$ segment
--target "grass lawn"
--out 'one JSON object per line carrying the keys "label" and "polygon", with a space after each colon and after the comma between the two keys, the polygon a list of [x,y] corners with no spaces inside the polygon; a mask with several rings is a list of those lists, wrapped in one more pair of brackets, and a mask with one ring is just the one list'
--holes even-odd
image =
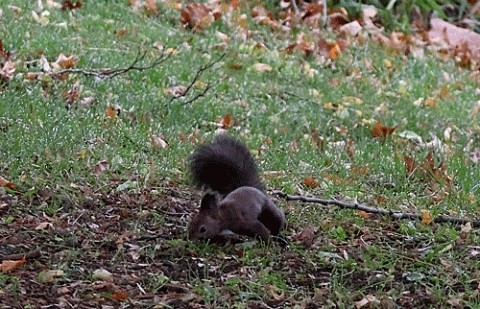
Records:
{"label": "grass lawn", "polygon": [[[251,9],[261,1],[248,1],[232,16],[226,13],[202,31],[192,31],[181,25],[179,12],[172,4],[158,3],[159,14],[140,8],[134,9],[125,1],[86,1],[80,9],[68,10],[46,6],[39,8],[37,1],[17,0],[13,5],[1,3],[0,25],[0,69],[7,61],[14,61],[15,72],[0,73],[0,175],[14,184],[0,187],[0,256],[33,252],[23,266],[0,274],[0,301],[5,308],[96,308],[338,308],[475,308],[480,306],[480,232],[468,225],[430,223],[439,214],[474,220],[479,217],[480,177],[480,127],[478,123],[479,77],[429,53],[423,58],[407,57],[367,40],[353,43],[333,62],[299,52],[288,53],[284,50],[303,32],[312,40],[319,38],[301,26],[282,32],[252,20]],[[287,213],[288,227],[282,234],[281,244],[266,246],[258,242],[217,245],[193,243],[186,239],[186,224],[196,210],[202,193],[191,187],[185,161],[196,146],[211,138],[221,127],[245,142],[257,159],[267,190],[279,189],[287,193],[358,202],[395,211],[423,214],[423,221],[403,220],[336,207],[274,199]],[[169,57],[149,70],[132,69],[113,78],[101,78],[83,73],[127,67],[142,54],[146,55],[135,66],[147,66],[163,55]],[[371,136],[377,121],[383,125],[380,131],[396,130],[384,138]],[[55,72],[72,63],[80,72],[60,75]],[[190,87],[185,96],[171,95]],[[61,52],[70,60],[57,61]]]}

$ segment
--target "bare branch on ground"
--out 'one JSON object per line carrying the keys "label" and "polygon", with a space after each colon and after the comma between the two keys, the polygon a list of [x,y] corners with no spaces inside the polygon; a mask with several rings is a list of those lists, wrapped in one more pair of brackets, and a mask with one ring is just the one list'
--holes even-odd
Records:
{"label": "bare branch on ground", "polygon": [[[368,213],[378,214],[388,216],[396,220],[406,219],[409,220],[422,220],[422,214],[396,211],[372,206],[356,202],[347,202],[334,199],[323,199],[315,197],[308,197],[296,195],[289,195],[279,190],[273,190],[272,194],[279,196],[288,201],[300,201],[306,203],[315,203],[327,206],[334,205],[340,207],[340,208],[353,209],[364,211]],[[472,227],[480,227],[480,220],[472,220],[466,219],[445,215],[441,215],[433,218],[433,223],[451,223],[463,225],[469,223],[470,223]]]}
{"label": "bare branch on ground", "polygon": [[41,252],[39,248],[35,249],[35,250],[24,253],[13,254],[5,255],[0,255],[0,261],[9,260],[20,260],[23,258],[28,259],[26,260],[37,258],[41,256]]}

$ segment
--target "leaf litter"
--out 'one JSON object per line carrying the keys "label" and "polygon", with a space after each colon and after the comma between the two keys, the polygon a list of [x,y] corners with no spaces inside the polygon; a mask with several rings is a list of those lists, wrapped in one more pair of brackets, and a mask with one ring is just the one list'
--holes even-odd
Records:
{"label": "leaf litter", "polygon": [[[203,257],[205,252],[185,241],[185,229],[187,218],[199,197],[185,196],[186,192],[178,192],[176,183],[162,184],[162,192],[135,189],[136,181],[127,182],[112,176],[107,187],[94,190],[88,186],[72,185],[83,196],[78,208],[72,209],[64,202],[51,221],[43,221],[40,212],[22,219],[15,218],[1,230],[0,254],[4,256],[42,244],[43,255],[33,262],[25,258],[14,261],[2,261],[2,269],[27,285],[31,282],[44,284],[32,290],[28,298],[21,301],[22,306],[48,306],[54,303],[61,307],[85,305],[119,306],[119,302],[135,307],[166,306],[192,308],[205,307],[205,292],[192,289],[190,278],[197,277],[219,291],[221,302],[237,301],[238,291],[223,285],[228,278],[237,278],[250,284],[262,278],[241,260],[249,251],[239,246],[213,247],[221,252]],[[357,308],[389,303],[391,296],[376,295],[373,286],[380,283],[387,289],[403,291],[401,295],[396,295],[396,305],[420,307],[434,302],[433,295],[425,285],[417,286],[414,282],[423,282],[429,278],[422,272],[405,272],[401,267],[410,259],[416,259],[423,252],[431,250],[427,237],[413,238],[397,232],[402,229],[422,229],[414,224],[405,226],[397,222],[386,222],[375,216],[359,213],[361,224],[352,219],[337,226],[329,222],[331,214],[318,215],[320,224],[301,229],[292,236],[286,236],[290,246],[319,248],[319,259],[313,261],[288,247],[279,251],[272,261],[272,269],[264,270],[264,275],[274,272],[284,275],[287,280],[265,284],[265,295],[261,301],[249,301],[249,308],[263,308],[295,305],[304,307],[327,306],[342,303],[343,297],[329,287],[333,276],[341,276],[344,286],[359,292],[352,296]],[[364,8],[362,20],[353,20],[344,9],[330,12],[330,26],[341,34],[335,39],[300,34],[282,48],[288,53],[300,52],[306,57],[316,56],[321,61],[333,63],[355,42],[367,33],[378,42],[400,54],[420,56],[419,49],[425,41],[395,31],[388,36],[372,20],[377,13]],[[223,6],[216,2],[182,4],[170,0],[167,5],[179,11],[179,22],[192,31],[202,32],[220,18],[237,28],[237,39],[251,36],[244,17],[236,13],[241,3],[233,1],[231,6]],[[438,42],[439,48],[459,61],[462,66],[473,68],[477,65],[475,38],[453,44],[448,34],[459,29],[434,21],[429,40]],[[437,182],[450,183],[446,163],[436,163],[433,152],[429,152],[421,163],[405,155],[405,173],[426,183],[431,191],[438,192]],[[261,6],[257,6],[249,13],[255,23],[281,33],[290,31],[296,21],[290,9],[279,16],[271,13]],[[24,72],[26,80],[41,80],[45,73],[62,80],[58,70],[76,68],[78,56],[60,54],[55,62],[49,62],[46,56],[40,55],[41,72]],[[53,201],[55,190],[32,198],[1,192],[0,214],[8,214],[11,209],[33,205],[44,207]],[[357,269],[354,264],[363,265],[366,254],[375,254],[375,247],[397,251],[398,266],[376,270],[365,267]],[[13,61],[15,52],[5,51],[2,44],[1,49],[0,87],[7,85],[22,65],[21,61]],[[320,3],[304,3],[300,6],[301,20],[307,25],[321,25],[323,8]],[[152,18],[160,14],[159,9],[164,1],[145,1],[129,0],[131,9]],[[95,103],[93,96],[82,98],[76,87],[69,87],[63,97],[70,108],[75,102],[87,108]],[[377,121],[371,132],[372,137],[383,140],[395,138],[396,126],[388,127]],[[109,161],[103,160],[94,165],[91,172],[98,177],[111,173]],[[238,124],[230,114],[218,117],[214,125],[223,130]],[[149,141],[153,148],[163,149],[169,146],[162,134],[152,134]],[[352,160],[355,156],[354,141],[348,140],[338,145]],[[118,106],[106,105],[105,117],[114,120],[118,118],[122,109]],[[315,291],[311,298],[297,299],[288,295],[295,294],[294,288]],[[302,184],[311,189],[322,188],[315,176],[306,176]],[[82,8],[82,1],[63,1],[61,8],[70,11]],[[50,23],[48,10],[32,16],[43,27]],[[274,69],[269,64],[257,63],[251,69],[266,75]],[[432,225],[432,215],[426,209],[422,214],[421,223]],[[173,96],[185,94],[181,85],[166,89]],[[432,97],[422,101],[422,107],[434,108],[438,102]],[[341,263],[352,263],[351,270],[345,274],[336,267]],[[0,187],[16,188],[12,183],[0,177]],[[326,178],[338,183],[347,181],[337,176],[325,174]],[[14,298],[7,298],[4,305],[14,307],[19,303]],[[198,143],[198,136],[193,133],[182,139]],[[219,33],[218,38],[226,45],[230,39]],[[466,299],[451,298],[451,304],[460,304]],[[472,150],[471,160],[476,163],[478,150]],[[336,127],[337,132],[348,134],[348,128]],[[50,269],[50,265],[65,265],[65,269]],[[440,266],[429,265],[433,271],[441,272]],[[332,104],[324,109],[343,110]],[[468,254],[476,257],[478,250],[473,248]],[[231,64],[233,70],[241,69],[241,64]],[[10,6],[18,15],[22,9]],[[15,282],[9,281],[6,286],[13,288]],[[392,68],[392,62],[385,61],[385,66]],[[298,144],[292,143],[291,149],[299,148]],[[256,46],[261,49],[266,48],[259,42]],[[53,287],[55,293],[44,293]],[[463,287],[451,286],[461,292]],[[257,250],[259,257],[266,252]],[[468,265],[461,265],[473,272]]]}

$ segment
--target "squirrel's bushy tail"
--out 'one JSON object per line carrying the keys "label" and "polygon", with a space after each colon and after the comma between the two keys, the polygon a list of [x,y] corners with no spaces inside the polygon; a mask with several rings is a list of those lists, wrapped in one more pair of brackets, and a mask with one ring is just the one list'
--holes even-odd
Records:
{"label": "squirrel's bushy tail", "polygon": [[231,137],[224,135],[218,135],[213,142],[202,145],[196,149],[190,158],[189,167],[194,183],[201,187],[208,187],[224,195],[229,193],[242,186],[248,186],[263,190],[263,187],[258,176],[257,167],[255,162],[247,147],[242,143]]}

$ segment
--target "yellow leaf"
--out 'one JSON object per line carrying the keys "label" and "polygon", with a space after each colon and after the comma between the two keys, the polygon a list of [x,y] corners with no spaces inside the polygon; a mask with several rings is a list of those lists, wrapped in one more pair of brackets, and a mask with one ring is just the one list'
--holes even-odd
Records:
{"label": "yellow leaf", "polygon": [[329,103],[325,103],[323,106],[324,109],[330,110],[334,110],[335,108],[332,102],[327,102]]}

